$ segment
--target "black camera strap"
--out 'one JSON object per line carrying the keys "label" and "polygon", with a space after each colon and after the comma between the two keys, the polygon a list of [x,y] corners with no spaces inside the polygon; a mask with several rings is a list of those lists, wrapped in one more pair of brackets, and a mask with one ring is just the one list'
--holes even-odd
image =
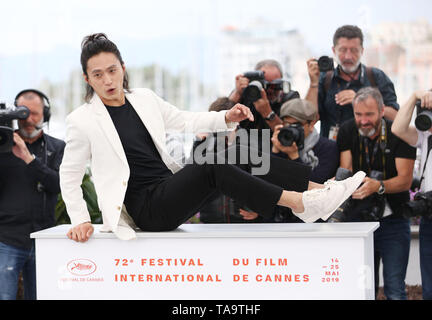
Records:
{"label": "black camera strap", "polygon": [[386,171],[385,169],[386,165],[385,150],[387,146],[387,141],[388,137],[387,132],[387,126],[385,120],[382,120],[381,130],[381,134],[375,143],[371,156],[369,153],[369,138],[360,136],[359,133],[360,149],[360,159],[359,168],[361,169],[363,165],[363,148],[365,155],[365,161],[368,167],[368,174],[370,174],[375,158],[378,153],[378,149],[381,149],[381,154],[383,169],[383,179],[386,180]]}
{"label": "black camera strap", "polygon": [[424,178],[424,176],[428,159],[430,154],[430,152],[432,149],[432,136],[431,134],[428,138],[428,149],[426,159],[424,164],[420,181],[420,188]]}

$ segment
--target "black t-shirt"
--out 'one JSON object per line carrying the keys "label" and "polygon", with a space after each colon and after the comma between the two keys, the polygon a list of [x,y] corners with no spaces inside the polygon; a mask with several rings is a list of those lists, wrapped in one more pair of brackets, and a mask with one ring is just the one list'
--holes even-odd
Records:
{"label": "black t-shirt", "polygon": [[[383,160],[381,146],[377,139],[373,140],[360,136],[354,118],[344,123],[340,128],[337,139],[338,148],[340,152],[351,150],[352,156],[352,165],[354,173],[361,170],[365,172],[369,175],[370,171],[373,170],[384,172],[384,181],[397,176],[397,172],[395,158],[416,159],[416,149],[410,146],[396,136],[392,134],[391,129],[392,122],[386,120],[386,124],[387,140],[384,151],[385,155]],[[391,208],[395,216],[400,216],[400,206],[409,200],[409,191],[393,194],[385,194]],[[370,151],[367,154],[366,149]],[[366,157],[370,157],[368,161]]]}
{"label": "black t-shirt", "polygon": [[117,107],[106,106],[120,138],[130,169],[130,176],[124,202],[128,211],[135,211],[141,209],[143,191],[150,186],[172,175],[172,173],[163,162],[159,153],[148,131],[133,107],[127,100],[123,106]]}

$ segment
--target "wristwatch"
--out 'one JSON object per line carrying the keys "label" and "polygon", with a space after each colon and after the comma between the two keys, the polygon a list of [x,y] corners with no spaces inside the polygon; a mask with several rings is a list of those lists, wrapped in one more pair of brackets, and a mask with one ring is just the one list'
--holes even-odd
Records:
{"label": "wristwatch", "polygon": [[276,114],[273,110],[267,115],[268,116],[264,118],[265,120],[270,121],[274,120],[276,116]]}
{"label": "wristwatch", "polygon": [[385,187],[383,181],[380,181],[380,186],[377,193],[380,195],[384,194],[385,192]]}

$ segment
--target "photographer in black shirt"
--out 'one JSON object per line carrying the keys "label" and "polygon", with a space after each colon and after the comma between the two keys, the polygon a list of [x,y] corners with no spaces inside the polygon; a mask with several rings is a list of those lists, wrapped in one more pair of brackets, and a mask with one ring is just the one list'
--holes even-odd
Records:
{"label": "photographer in black shirt", "polygon": [[380,226],[374,233],[375,267],[375,283],[377,291],[380,259],[382,259],[383,267],[384,292],[387,299],[406,299],[405,284],[405,278],[409,255],[410,239],[410,229],[409,220],[403,217],[401,205],[409,200],[409,189],[412,183],[414,162],[416,157],[416,150],[393,134],[391,130],[392,122],[384,119],[384,104],[382,96],[377,88],[367,87],[360,90],[356,95],[353,101],[353,107],[355,119],[345,122],[341,127],[337,138],[337,142],[340,152],[340,166],[353,172],[364,171],[368,174],[362,186],[352,194],[354,204],[346,211],[349,218],[342,221],[379,221]]}
{"label": "photographer in black shirt", "polygon": [[14,145],[11,152],[5,153],[0,153],[0,282],[0,299],[15,299],[17,294],[18,278],[21,271],[23,275],[25,299],[36,299],[36,283],[34,242],[30,238],[30,233],[54,226],[55,222],[54,212],[60,190],[59,181],[59,167],[62,159],[65,143],[44,133],[42,128],[44,123],[49,122],[50,112],[49,99],[41,92],[30,88],[19,93],[16,98],[15,105],[20,106],[26,106],[31,112],[27,119],[18,121],[19,129],[14,135]]}

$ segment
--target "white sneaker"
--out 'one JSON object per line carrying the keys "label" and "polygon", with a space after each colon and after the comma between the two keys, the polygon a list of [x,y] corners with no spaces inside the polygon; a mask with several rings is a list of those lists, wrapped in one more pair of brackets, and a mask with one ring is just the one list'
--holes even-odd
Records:
{"label": "white sneaker", "polygon": [[360,185],[364,179],[366,175],[363,171],[359,171],[353,176],[341,181],[337,181],[331,180],[326,183],[324,189],[314,189],[304,192],[302,196],[303,204],[305,209],[303,213],[293,213],[305,222],[310,223],[314,222],[319,219],[327,220],[343,202],[347,200]]}

